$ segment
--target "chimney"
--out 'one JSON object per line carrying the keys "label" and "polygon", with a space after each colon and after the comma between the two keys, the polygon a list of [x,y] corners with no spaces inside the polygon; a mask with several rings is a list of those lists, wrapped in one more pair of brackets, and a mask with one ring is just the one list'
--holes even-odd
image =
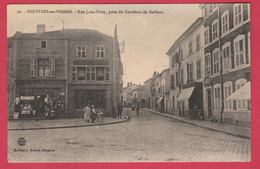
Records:
{"label": "chimney", "polygon": [[45,24],[38,24],[37,27],[37,33],[42,33],[46,31]]}
{"label": "chimney", "polygon": [[129,82],[127,82],[127,87],[129,87]]}
{"label": "chimney", "polygon": [[130,85],[132,85],[132,82],[130,82]]}

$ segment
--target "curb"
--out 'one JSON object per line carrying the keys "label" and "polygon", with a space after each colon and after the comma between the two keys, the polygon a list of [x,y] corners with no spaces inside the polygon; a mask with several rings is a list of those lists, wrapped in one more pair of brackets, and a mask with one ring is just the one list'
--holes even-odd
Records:
{"label": "curb", "polygon": [[206,129],[219,132],[227,134],[238,137],[249,139],[251,139],[251,137],[246,135],[235,133],[223,130],[218,129],[211,127],[206,126],[199,124],[195,123],[185,120],[184,120],[177,118],[174,117],[166,114],[162,114],[153,110],[147,109],[142,109],[148,111],[152,113],[154,113],[158,115],[173,119],[175,119],[175,120],[190,124],[196,126]]}
{"label": "curb", "polygon": [[80,125],[65,126],[49,127],[43,127],[33,128],[17,129],[8,129],[8,131],[12,131],[25,130],[37,130],[52,129],[57,129],[72,128],[87,127],[96,126],[100,126],[113,124],[117,124],[127,122],[127,120],[123,120],[119,121],[115,121],[111,122],[99,123],[88,124]]}

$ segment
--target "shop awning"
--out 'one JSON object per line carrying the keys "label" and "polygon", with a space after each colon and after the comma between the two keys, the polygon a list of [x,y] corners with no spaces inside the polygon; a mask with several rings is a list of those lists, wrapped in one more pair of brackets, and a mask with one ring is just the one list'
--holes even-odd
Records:
{"label": "shop awning", "polygon": [[156,102],[156,103],[160,103],[162,101],[163,97],[160,97]]}
{"label": "shop awning", "polygon": [[248,82],[245,84],[232,94],[224,100],[251,100],[251,82]]}
{"label": "shop awning", "polygon": [[190,88],[183,89],[181,93],[177,99],[177,101],[188,100],[190,97],[194,89],[194,87],[190,87]]}

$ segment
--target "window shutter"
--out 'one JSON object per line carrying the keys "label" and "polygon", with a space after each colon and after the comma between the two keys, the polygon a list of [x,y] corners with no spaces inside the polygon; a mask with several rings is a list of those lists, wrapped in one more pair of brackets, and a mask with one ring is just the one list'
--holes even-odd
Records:
{"label": "window shutter", "polygon": [[233,100],[233,109],[236,110],[237,110],[236,101],[237,100]]}
{"label": "window shutter", "polygon": [[50,72],[49,76],[51,77],[55,77],[55,60],[56,59],[52,58],[50,59],[49,60],[49,66]]}
{"label": "window shutter", "polygon": [[37,49],[41,48],[41,41],[40,40],[36,40],[35,45],[36,50]]}
{"label": "window shutter", "polygon": [[30,77],[37,77],[37,59],[33,58],[31,59],[30,60]]}

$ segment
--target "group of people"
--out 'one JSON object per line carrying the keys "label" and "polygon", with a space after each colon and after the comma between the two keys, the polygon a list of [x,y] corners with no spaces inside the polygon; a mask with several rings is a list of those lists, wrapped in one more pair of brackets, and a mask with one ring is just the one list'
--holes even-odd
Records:
{"label": "group of people", "polygon": [[93,104],[91,107],[90,104],[87,104],[85,108],[83,109],[84,111],[84,120],[87,124],[88,122],[95,123],[93,122],[98,121],[103,122],[103,112],[101,111],[96,112]]}
{"label": "group of people", "polygon": [[121,104],[117,105],[119,106],[113,105],[112,110],[112,115],[113,119],[118,119],[116,118],[121,119],[122,119],[123,106]]}

